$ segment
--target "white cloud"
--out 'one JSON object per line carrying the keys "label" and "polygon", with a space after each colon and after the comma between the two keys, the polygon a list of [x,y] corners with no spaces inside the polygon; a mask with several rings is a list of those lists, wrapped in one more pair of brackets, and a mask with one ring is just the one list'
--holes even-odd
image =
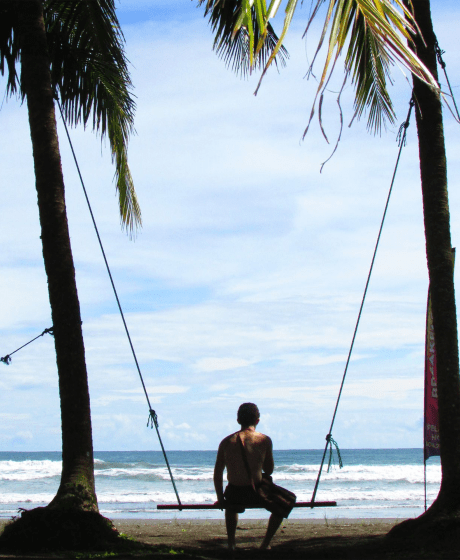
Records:
{"label": "white cloud", "polygon": [[247,360],[241,359],[222,357],[220,358],[204,358],[197,361],[194,368],[198,371],[209,372],[227,370],[244,367],[249,365],[252,363]]}

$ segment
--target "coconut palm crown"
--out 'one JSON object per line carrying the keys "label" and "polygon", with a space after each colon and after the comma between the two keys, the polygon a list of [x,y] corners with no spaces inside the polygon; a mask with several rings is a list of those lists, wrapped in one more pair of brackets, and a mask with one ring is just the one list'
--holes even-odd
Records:
{"label": "coconut palm crown", "polygon": [[[325,45],[326,55],[310,117],[304,136],[318,106],[320,124],[323,97],[340,56],[344,54],[345,78],[351,78],[355,88],[355,114],[358,118],[368,111],[368,128],[378,134],[385,122],[394,123],[395,114],[387,86],[390,76],[390,68],[397,61],[433,88],[438,89],[438,85],[427,68],[407,45],[418,28],[411,12],[398,0],[328,0],[321,36],[309,70],[311,72],[319,54]],[[256,94],[269,67],[281,55],[281,62],[285,63],[287,55],[283,43],[298,5],[298,0],[287,0],[283,27],[278,39],[270,23],[284,2],[280,0],[272,0],[267,8],[266,0],[198,0],[199,5],[205,4],[205,15],[210,14],[210,22],[215,35],[214,47],[237,71],[246,65],[251,69],[263,67]],[[304,36],[309,31],[312,22],[316,19],[325,0],[313,0]],[[246,59],[242,60],[241,50],[235,47],[242,30],[247,37],[248,46]]]}
{"label": "coconut palm crown", "polygon": [[[116,168],[116,186],[119,198],[119,207],[122,224],[131,235],[141,224],[141,214],[127,160],[127,145],[129,137],[134,131],[134,119],[135,103],[131,92],[132,85],[124,52],[124,37],[117,19],[113,0],[75,0],[71,2],[62,0],[43,0],[43,6],[52,84],[55,96],[59,96],[66,121],[73,126],[82,123],[85,127],[89,124],[103,137],[107,134]],[[7,78],[7,93],[25,95],[17,69],[21,54],[20,44],[17,29],[17,8],[20,3],[16,0],[0,0],[0,73]]]}

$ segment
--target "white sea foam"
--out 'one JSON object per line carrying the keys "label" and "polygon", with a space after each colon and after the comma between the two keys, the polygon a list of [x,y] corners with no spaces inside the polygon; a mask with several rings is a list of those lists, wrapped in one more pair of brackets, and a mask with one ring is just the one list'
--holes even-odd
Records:
{"label": "white sea foam", "polygon": [[[321,488],[316,497],[316,501],[330,501],[353,502],[362,502],[362,501],[375,503],[378,502],[404,502],[419,501],[423,500],[424,496],[422,489],[412,488],[403,488],[396,490],[384,490],[379,488],[369,489],[351,488],[353,489],[343,488],[337,489],[336,492]],[[298,501],[309,501],[311,497],[311,493],[295,490],[297,495]],[[435,495],[435,492],[430,492],[430,495]]]}
{"label": "white sea foam", "polygon": [[[414,484],[419,483],[423,483],[424,477],[423,465],[378,465],[374,466],[359,465],[355,466],[346,466],[341,469],[336,466],[327,473],[327,469],[323,469],[322,476],[322,481],[347,481],[352,482],[379,481],[383,482],[388,481],[403,481]],[[276,468],[273,476],[274,480],[299,481],[315,481],[319,470],[319,466],[306,466],[296,465],[295,469],[289,468],[284,469],[280,468]],[[439,483],[441,479],[441,473],[439,465],[431,465],[427,467],[427,481],[430,483]]]}
{"label": "white sea foam", "polygon": [[29,460],[25,461],[0,461],[0,480],[16,481],[22,481],[55,477],[61,475],[62,465],[61,461],[54,461],[48,460],[40,461]]}
{"label": "white sea foam", "polygon": [[[364,503],[369,507],[370,502],[375,506],[417,503],[422,503],[424,496],[420,490],[412,489],[387,490],[375,489],[364,490],[359,488],[341,488],[334,491],[320,489],[316,497],[316,501],[334,501],[349,506]],[[119,490],[114,492],[103,490],[98,492],[98,499],[99,503],[139,504],[144,503],[176,503],[177,499],[173,490],[167,491],[160,491],[152,489],[144,492],[123,491]],[[0,504],[29,504],[31,508],[39,504],[50,503],[55,493],[0,493]],[[216,498],[214,491],[200,491],[196,492],[180,491],[180,498],[183,503],[214,503]],[[311,501],[311,489],[294,489],[298,501]],[[431,491],[428,495],[431,500],[435,498],[437,491]]]}
{"label": "white sea foam", "polygon": [[[350,454],[357,464],[346,464],[342,470],[335,465],[330,472],[323,471],[316,501],[337,501],[339,507],[326,510],[299,509],[295,511],[295,517],[323,516],[325,511],[340,511],[353,516],[366,515],[402,516],[407,512],[416,516],[423,506],[424,495],[423,480],[423,464],[414,452],[412,463],[400,464],[395,460],[393,464],[365,464],[369,456],[374,463],[383,453],[374,456],[368,451],[360,455],[361,451],[357,450]],[[95,460],[96,488],[99,503],[103,511],[121,515],[172,515],[165,513],[157,513],[156,507],[157,503],[176,503],[177,499],[170,481],[169,473],[161,455],[149,453],[126,453],[119,452],[103,454]],[[42,460],[33,460],[34,454],[30,453],[25,461],[17,460],[17,453],[8,460],[0,461],[0,517],[12,516],[20,507],[29,509],[49,503],[57,492],[61,471],[61,462],[56,454],[38,455]],[[171,462],[173,475],[183,503],[213,503],[216,499],[212,480],[214,455],[189,452],[178,452]],[[273,476],[275,482],[294,491],[299,501],[310,501],[320,464],[308,465],[299,460],[300,454],[292,454],[295,464],[289,464],[289,452],[283,452],[283,463],[278,462]],[[441,476],[440,465],[434,461],[427,464],[428,502],[431,503],[438,493]],[[402,449],[401,456],[393,449],[393,457],[406,459],[408,453]],[[8,454],[2,453],[2,459],[8,459]],[[384,462],[390,462],[386,454]]]}
{"label": "white sea foam", "polygon": [[29,494],[17,493],[0,493],[0,504],[27,504],[31,507],[36,507],[37,505],[49,503],[53,498],[55,494],[53,493],[33,493]]}
{"label": "white sea foam", "polygon": [[[347,482],[385,481],[392,482],[403,481],[413,484],[424,483],[423,465],[358,465],[356,466],[346,466],[340,469],[335,465],[329,473],[325,468],[322,473],[322,482],[328,482],[336,481]],[[49,460],[39,461],[27,460],[29,461],[0,461],[0,480],[11,481],[22,481],[60,477],[62,465],[60,461],[53,461]],[[157,479],[162,480],[169,480],[170,476],[167,467],[140,467],[134,464],[121,467],[112,467],[110,463],[96,459],[96,477]],[[288,466],[277,466],[273,475],[275,481],[307,482],[316,480],[320,465],[302,465],[296,464]],[[173,477],[179,481],[211,481],[213,477],[213,469],[209,467],[172,467]],[[440,465],[427,465],[427,482],[432,483],[439,483],[441,479]]]}
{"label": "white sea foam", "polygon": [[[120,467],[110,468],[103,470],[99,468],[95,473],[96,477],[109,477],[146,478],[150,477],[162,480],[170,480],[169,470],[165,467],[142,468],[136,467]],[[171,469],[175,480],[184,481],[199,481],[212,480],[213,476],[213,469],[209,468],[180,468],[176,467]]]}
{"label": "white sea foam", "polygon": [[[157,504],[162,503],[173,504],[177,503],[177,498],[174,492],[166,492],[150,491],[152,492],[140,493],[129,493],[120,495],[120,494],[104,492],[98,494],[98,501],[101,504],[116,503],[138,503],[148,503]],[[215,493],[207,492],[193,493],[195,492],[181,492],[180,497],[182,503],[214,503],[216,499]]]}

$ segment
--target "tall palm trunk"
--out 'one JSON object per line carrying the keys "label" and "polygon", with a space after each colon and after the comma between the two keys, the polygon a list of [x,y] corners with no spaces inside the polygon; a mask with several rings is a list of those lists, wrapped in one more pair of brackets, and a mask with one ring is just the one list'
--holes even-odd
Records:
{"label": "tall palm trunk", "polygon": [[[414,78],[414,92],[417,109],[416,114],[419,148],[427,258],[431,294],[437,359],[440,449],[442,469],[442,481],[439,495],[428,512],[428,516],[434,513],[447,513],[460,511],[460,386],[457,325],[451,246],[450,225],[447,186],[447,170],[442,115],[441,97],[419,80]],[[414,0],[413,4],[415,17],[426,44],[419,37],[415,37],[415,51],[437,80],[436,43],[431,17],[429,0]]]}
{"label": "tall palm trunk", "polygon": [[58,492],[49,507],[54,508],[72,508],[97,511],[97,501],[95,492],[90,407],[80,311],[75,279],[75,273],[68,229],[64,193],[64,188],[50,76],[50,68],[42,7],[40,0],[22,0],[18,9],[18,29],[22,47],[21,60],[21,78],[27,102],[32,143],[44,260],[47,277],[54,332],[61,406],[62,432],[62,454],[63,464],[61,482]]}

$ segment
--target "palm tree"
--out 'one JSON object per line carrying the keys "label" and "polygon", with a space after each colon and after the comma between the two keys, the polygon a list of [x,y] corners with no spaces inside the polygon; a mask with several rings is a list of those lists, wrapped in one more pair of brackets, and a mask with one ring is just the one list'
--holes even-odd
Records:
{"label": "palm tree", "polygon": [[[393,0],[329,0],[321,38],[313,62],[325,42],[327,54],[306,132],[318,105],[321,124],[321,99],[340,56],[345,50],[344,65],[346,79],[351,79],[355,87],[355,113],[358,117],[368,111],[368,129],[378,132],[386,119],[393,123],[394,112],[387,86],[392,62],[396,59],[403,63],[413,74],[420,156],[421,182],[423,199],[427,257],[437,352],[439,410],[442,474],[442,483],[438,497],[426,513],[411,524],[402,525],[400,532],[422,526],[422,535],[425,522],[456,514],[460,507],[460,391],[458,343],[447,189],[447,174],[442,119],[441,96],[437,81],[435,38],[432,26],[429,0]],[[278,40],[273,40],[273,33],[268,28],[268,21],[275,16],[282,0],[273,0],[268,8],[263,0],[199,0],[199,4],[206,3],[205,15],[210,14],[211,25],[216,32],[215,47],[230,63],[236,42],[243,42],[248,66],[253,68],[258,64],[264,66],[260,82],[271,63],[277,58],[297,5],[297,0],[288,0],[283,30]],[[306,32],[324,0],[314,0]],[[275,45],[267,56],[265,42],[269,32]]]}
{"label": "palm tree", "polygon": [[[127,139],[133,128],[134,103],[130,93],[131,84],[123,49],[123,38],[115,13],[114,0],[72,0],[0,0],[0,72],[7,75],[7,91],[10,95],[18,92],[27,103],[32,144],[44,261],[47,276],[55,342],[61,406],[63,467],[60,486],[56,495],[45,510],[99,512],[95,490],[90,405],[80,311],[66,213],[63,180],[53,99],[59,95],[66,120],[71,124],[92,122],[93,129],[108,137],[116,167],[116,176],[122,222],[131,234],[140,223],[140,213],[127,161]],[[21,70],[20,79],[17,72],[18,63]]]}
{"label": "palm tree", "polygon": [[[455,516],[460,509],[460,387],[457,322],[451,240],[447,180],[447,165],[443,125],[441,96],[414,77],[413,90],[417,109],[416,113],[426,244],[427,261],[429,274],[437,359],[439,426],[442,481],[438,496],[426,513],[417,520],[417,529],[422,532],[425,524],[447,516]],[[437,41],[433,28],[429,0],[417,0],[413,5],[413,13],[422,34],[414,37],[414,50],[437,80]],[[412,522],[401,528],[411,528]]]}

